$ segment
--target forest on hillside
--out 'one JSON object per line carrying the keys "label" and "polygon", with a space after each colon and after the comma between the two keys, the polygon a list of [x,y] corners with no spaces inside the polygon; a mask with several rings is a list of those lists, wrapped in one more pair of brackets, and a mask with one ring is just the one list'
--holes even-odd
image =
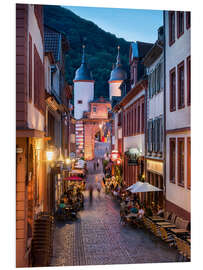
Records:
{"label": "forest on hillside", "polygon": [[128,42],[122,38],[117,38],[115,35],[105,31],[92,22],[84,19],[78,16],[68,9],[58,6],[48,5],[44,5],[44,23],[65,34],[70,44],[70,49],[66,56],[65,69],[66,67],[66,81],[72,86],[76,69],[80,66],[82,54],[82,44],[85,43],[86,47],[86,54],[88,65],[92,72],[95,83],[95,98],[100,97],[98,96],[108,97],[108,82],[113,65],[116,61],[117,51],[117,46],[120,45],[120,58],[124,68],[128,73],[129,65],[128,67],[129,59],[129,50],[130,42]]}

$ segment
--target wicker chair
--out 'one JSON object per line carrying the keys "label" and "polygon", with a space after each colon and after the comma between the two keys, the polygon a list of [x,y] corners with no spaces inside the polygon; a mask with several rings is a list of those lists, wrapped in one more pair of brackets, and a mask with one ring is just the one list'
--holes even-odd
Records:
{"label": "wicker chair", "polygon": [[177,261],[190,261],[191,258],[190,245],[183,240],[177,237],[175,237],[176,245],[178,250]]}
{"label": "wicker chair", "polygon": [[160,227],[161,239],[165,241],[165,242],[169,244],[170,247],[174,245],[175,244],[175,240],[174,239],[173,234],[172,234],[167,231],[162,227]]}

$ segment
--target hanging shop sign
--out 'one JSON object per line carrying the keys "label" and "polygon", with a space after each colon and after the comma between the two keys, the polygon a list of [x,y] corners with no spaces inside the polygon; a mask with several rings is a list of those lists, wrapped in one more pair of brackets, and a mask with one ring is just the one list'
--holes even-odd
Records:
{"label": "hanging shop sign", "polygon": [[127,157],[128,161],[128,165],[137,165],[139,164],[138,160],[139,162],[139,155],[140,157],[139,153],[140,153],[138,149],[136,148],[133,148],[129,149],[129,150],[125,152],[125,154]]}

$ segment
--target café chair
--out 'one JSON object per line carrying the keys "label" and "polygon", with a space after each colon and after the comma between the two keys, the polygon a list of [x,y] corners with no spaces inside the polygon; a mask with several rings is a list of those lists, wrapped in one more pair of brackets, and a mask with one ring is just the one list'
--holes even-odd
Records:
{"label": "caf\u00e9 chair", "polygon": [[154,235],[160,238],[161,238],[161,234],[160,229],[156,224],[152,222],[151,225],[151,230]]}
{"label": "caf\u00e9 chair", "polygon": [[147,229],[151,229],[151,225],[152,221],[146,217],[144,215],[143,219],[144,225]]}
{"label": "caf\u00e9 chair", "polygon": [[165,241],[165,242],[169,244],[170,247],[174,245],[174,239],[173,235],[166,230],[164,229],[166,228],[160,227],[161,239]]}
{"label": "caf\u00e9 chair", "polygon": [[190,248],[189,244],[188,244],[183,240],[177,237],[175,237],[176,245],[178,250],[177,261],[190,261]]}

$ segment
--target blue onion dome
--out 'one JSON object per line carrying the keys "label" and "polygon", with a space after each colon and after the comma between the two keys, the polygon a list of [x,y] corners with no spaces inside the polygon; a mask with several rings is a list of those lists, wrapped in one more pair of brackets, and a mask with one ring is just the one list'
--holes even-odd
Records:
{"label": "blue onion dome", "polygon": [[83,50],[82,61],[81,65],[76,71],[74,80],[85,80],[90,81],[88,80],[93,80],[92,74],[89,69],[87,65],[85,54],[85,45],[83,45]]}
{"label": "blue onion dome", "polygon": [[116,66],[111,72],[111,73],[110,77],[109,82],[113,81],[117,81],[124,80],[127,78],[127,74],[125,70],[122,68],[121,59],[120,61],[120,56],[119,52],[120,48],[118,45],[118,52]]}

